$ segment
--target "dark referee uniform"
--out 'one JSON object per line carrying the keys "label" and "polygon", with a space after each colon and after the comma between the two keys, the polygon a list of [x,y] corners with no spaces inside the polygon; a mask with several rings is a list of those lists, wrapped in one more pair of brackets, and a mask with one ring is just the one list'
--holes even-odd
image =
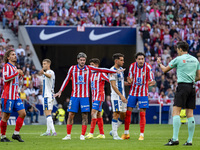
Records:
{"label": "dark referee uniform", "polygon": [[177,86],[174,102],[174,106],[190,109],[195,109],[196,102],[195,83],[195,79],[197,71],[198,70],[200,70],[199,61],[194,57],[189,54],[184,54],[182,55],[177,57],[170,62],[169,65],[170,68],[177,68],[178,88]]}

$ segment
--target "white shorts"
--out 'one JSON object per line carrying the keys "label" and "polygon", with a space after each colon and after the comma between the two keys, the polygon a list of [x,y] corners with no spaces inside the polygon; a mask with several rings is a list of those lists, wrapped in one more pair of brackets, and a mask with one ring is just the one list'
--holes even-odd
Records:
{"label": "white shorts", "polygon": [[122,100],[111,100],[113,112],[126,112],[127,110],[127,103],[123,103]]}
{"label": "white shorts", "polygon": [[53,98],[45,97],[44,99],[43,106],[43,110],[53,110],[54,99]]}

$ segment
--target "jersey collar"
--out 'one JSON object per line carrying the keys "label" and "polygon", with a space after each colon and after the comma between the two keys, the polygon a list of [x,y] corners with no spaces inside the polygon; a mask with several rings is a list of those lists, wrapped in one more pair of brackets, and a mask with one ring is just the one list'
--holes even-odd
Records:
{"label": "jersey collar", "polygon": [[7,64],[11,65],[12,67],[16,67],[15,66],[8,62]]}
{"label": "jersey collar", "polygon": [[77,64],[77,68],[81,70],[85,69],[85,65],[84,64],[84,68],[80,69],[78,65]]}
{"label": "jersey collar", "polygon": [[139,67],[137,61],[136,63],[137,67],[140,69],[142,69],[144,67],[145,63],[144,61],[144,65],[141,67]]}

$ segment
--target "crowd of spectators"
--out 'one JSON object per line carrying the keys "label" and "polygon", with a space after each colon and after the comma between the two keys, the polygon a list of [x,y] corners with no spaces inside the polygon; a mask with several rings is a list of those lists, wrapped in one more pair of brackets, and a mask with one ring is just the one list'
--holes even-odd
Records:
{"label": "crowd of spectators", "polygon": [[8,23],[8,27],[12,28],[17,36],[18,25],[48,25],[55,26],[53,25],[64,26],[90,26],[94,27],[105,26],[135,26],[137,22],[138,11],[137,11],[139,2],[136,0],[78,0],[0,0],[0,14],[3,24],[3,29]]}
{"label": "crowd of spectators", "polygon": [[[198,0],[144,0],[141,6],[141,20],[140,33],[144,43],[144,50],[146,57],[146,61],[152,65],[153,71],[155,75],[156,85],[155,87],[149,89],[149,96],[151,103],[160,103],[158,102],[166,103],[170,103],[170,98],[174,99],[174,95],[177,84],[176,70],[174,69],[167,74],[163,74],[158,65],[156,61],[157,57],[161,57],[164,65],[167,66],[172,59],[177,56],[176,43],[183,40],[189,44],[189,53],[194,56],[200,61],[200,1]],[[199,98],[199,81],[196,86],[197,96]]]}

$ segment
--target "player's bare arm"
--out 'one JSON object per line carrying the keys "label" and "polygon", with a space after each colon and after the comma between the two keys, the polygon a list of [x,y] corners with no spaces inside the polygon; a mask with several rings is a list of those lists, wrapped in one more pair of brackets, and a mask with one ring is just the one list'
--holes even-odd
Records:
{"label": "player's bare arm", "polygon": [[111,83],[111,85],[114,90],[120,97],[122,101],[122,102],[127,103],[127,99],[122,95],[116,86],[116,82],[117,81],[113,80],[109,82]]}
{"label": "player's bare arm", "polygon": [[170,69],[170,66],[165,67],[161,62],[161,58],[157,58],[157,62],[163,72],[166,73],[172,69],[171,67]]}
{"label": "player's bare arm", "polygon": [[200,80],[200,70],[197,70],[195,80],[195,82]]}

